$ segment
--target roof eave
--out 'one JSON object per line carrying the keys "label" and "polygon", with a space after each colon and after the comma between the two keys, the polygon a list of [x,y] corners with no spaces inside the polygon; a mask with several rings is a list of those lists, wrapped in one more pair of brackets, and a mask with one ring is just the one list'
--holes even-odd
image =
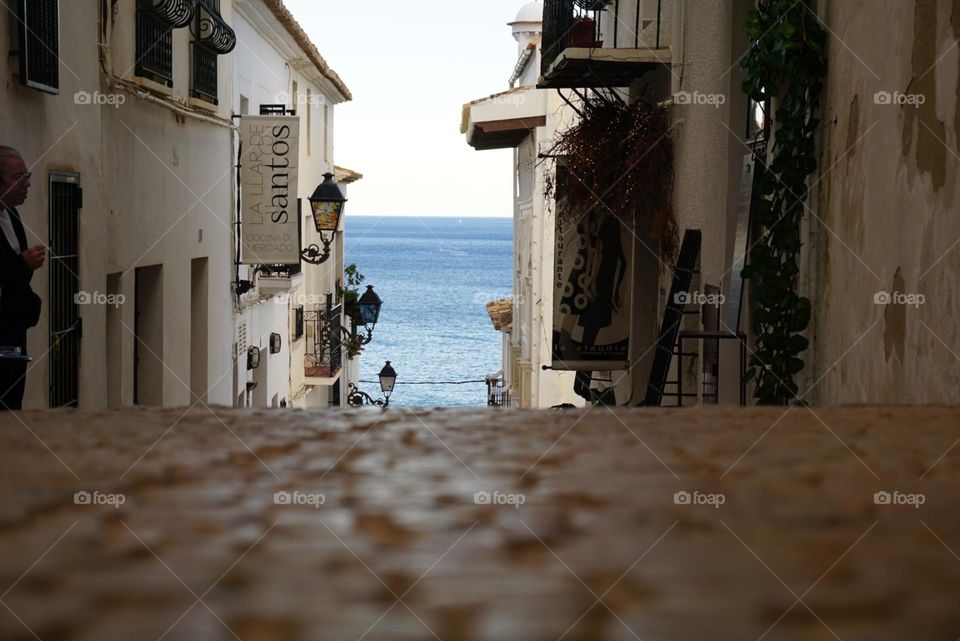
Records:
{"label": "roof eave", "polygon": [[314,44],[293,15],[281,0],[261,0],[264,4],[295,41],[313,65],[343,98],[345,102],[353,99],[352,93],[337,73],[325,61]]}

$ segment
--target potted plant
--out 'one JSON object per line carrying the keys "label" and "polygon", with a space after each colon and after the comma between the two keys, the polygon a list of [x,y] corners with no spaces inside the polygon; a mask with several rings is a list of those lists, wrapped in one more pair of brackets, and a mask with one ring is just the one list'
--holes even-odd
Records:
{"label": "potted plant", "polygon": [[577,48],[597,48],[603,46],[603,42],[596,40],[595,22],[592,18],[582,17],[575,20],[570,30],[569,39],[569,46]]}
{"label": "potted plant", "polygon": [[360,354],[363,346],[362,337],[357,336],[354,330],[361,322],[359,308],[360,287],[366,277],[360,272],[355,264],[350,264],[344,268],[343,282],[337,284],[337,292],[343,304],[344,316],[350,323],[350,331],[342,327],[343,343],[346,349],[348,358],[353,358]]}

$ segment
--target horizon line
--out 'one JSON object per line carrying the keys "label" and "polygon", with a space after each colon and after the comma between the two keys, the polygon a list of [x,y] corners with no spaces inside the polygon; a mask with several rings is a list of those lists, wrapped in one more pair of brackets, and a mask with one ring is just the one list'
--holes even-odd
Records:
{"label": "horizon line", "polygon": [[358,214],[353,213],[345,215],[346,218],[353,217],[395,217],[399,218],[403,217],[416,218],[497,218],[512,219],[514,215],[488,215],[466,214],[376,214]]}

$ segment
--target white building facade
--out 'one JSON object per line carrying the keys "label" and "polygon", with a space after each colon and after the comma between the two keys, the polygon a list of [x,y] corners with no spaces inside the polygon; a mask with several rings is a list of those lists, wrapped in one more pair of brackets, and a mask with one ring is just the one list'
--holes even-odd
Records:
{"label": "white building facade", "polygon": [[553,323],[555,224],[553,202],[545,194],[546,169],[538,154],[547,152],[556,131],[569,125],[572,112],[555,92],[536,89],[539,70],[543,4],[536,1],[524,5],[510,26],[518,45],[518,59],[509,80],[510,90],[465,104],[461,128],[469,144],[477,150],[512,148],[514,176],[514,253],[512,322],[503,326],[503,387],[508,391],[511,404],[526,408],[542,408],[566,403],[582,405],[584,401],[573,392],[574,373],[550,370],[552,345]]}
{"label": "white building facade", "polygon": [[[240,299],[235,330],[238,366],[235,388],[237,406],[259,407],[340,405],[345,397],[345,386],[339,385],[342,368],[339,328],[344,323],[337,288],[343,270],[343,234],[337,234],[329,257],[321,266],[304,263],[299,270],[240,267],[240,279],[253,285]],[[235,22],[240,46],[234,57],[233,111],[242,116],[277,112],[278,108],[299,117],[299,197],[303,205],[300,214],[303,246],[321,243],[314,225],[308,199],[328,171],[343,181],[341,189],[346,192],[346,182],[355,180],[359,175],[335,169],[333,159],[334,106],[351,99],[350,91],[339,77],[329,68],[312,43],[281,2],[273,0],[234,0]],[[252,348],[261,354],[256,370],[243,367]]]}
{"label": "white building facade", "polygon": [[[301,195],[309,195],[332,163],[333,106],[350,96],[278,0],[192,2],[129,0],[112,2],[41,0],[0,10],[0,47],[15,53],[0,74],[0,143],[20,149],[34,177],[30,197],[20,209],[30,242],[49,246],[48,264],[36,273],[32,284],[45,305],[39,325],[28,332],[28,351],[32,356],[24,407],[84,407],[234,405],[270,406],[309,397],[295,343],[291,350],[291,306],[250,304],[250,297],[293,288],[286,283],[253,278],[254,290],[237,300],[237,119],[244,105],[275,103],[284,90],[294,102],[303,94],[317,107],[300,121],[307,132],[301,159]],[[300,287],[309,294],[335,292],[336,274],[342,266],[342,238],[322,270],[305,270]],[[250,370],[238,347],[240,319],[246,319],[246,342],[264,345],[264,371]],[[281,335],[281,353],[268,356],[270,333]],[[304,244],[314,243],[312,226],[304,225]]]}

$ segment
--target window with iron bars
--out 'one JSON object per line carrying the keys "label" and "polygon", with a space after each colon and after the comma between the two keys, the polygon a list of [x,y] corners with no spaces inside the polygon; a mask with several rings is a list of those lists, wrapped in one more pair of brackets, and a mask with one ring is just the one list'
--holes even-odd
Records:
{"label": "window with iron bars", "polygon": [[137,76],[151,80],[169,87],[173,87],[173,27],[162,17],[153,10],[152,0],[137,0],[136,33],[136,57],[135,72]]}
{"label": "window with iron bars", "polygon": [[[195,16],[194,39],[191,45],[191,96],[208,102],[214,105],[218,105],[218,52],[197,37],[202,31],[200,23],[202,19],[201,12],[197,11]],[[200,0],[200,4],[210,11],[219,14],[219,0]]]}
{"label": "window with iron bars", "polygon": [[304,306],[301,305],[295,308],[294,317],[294,334],[293,339],[296,340],[302,337],[304,333]]}
{"label": "window with iron bars", "polygon": [[53,94],[59,94],[59,58],[60,54],[59,39],[59,0],[17,0],[19,36],[19,50],[18,54],[20,82],[26,86]]}

